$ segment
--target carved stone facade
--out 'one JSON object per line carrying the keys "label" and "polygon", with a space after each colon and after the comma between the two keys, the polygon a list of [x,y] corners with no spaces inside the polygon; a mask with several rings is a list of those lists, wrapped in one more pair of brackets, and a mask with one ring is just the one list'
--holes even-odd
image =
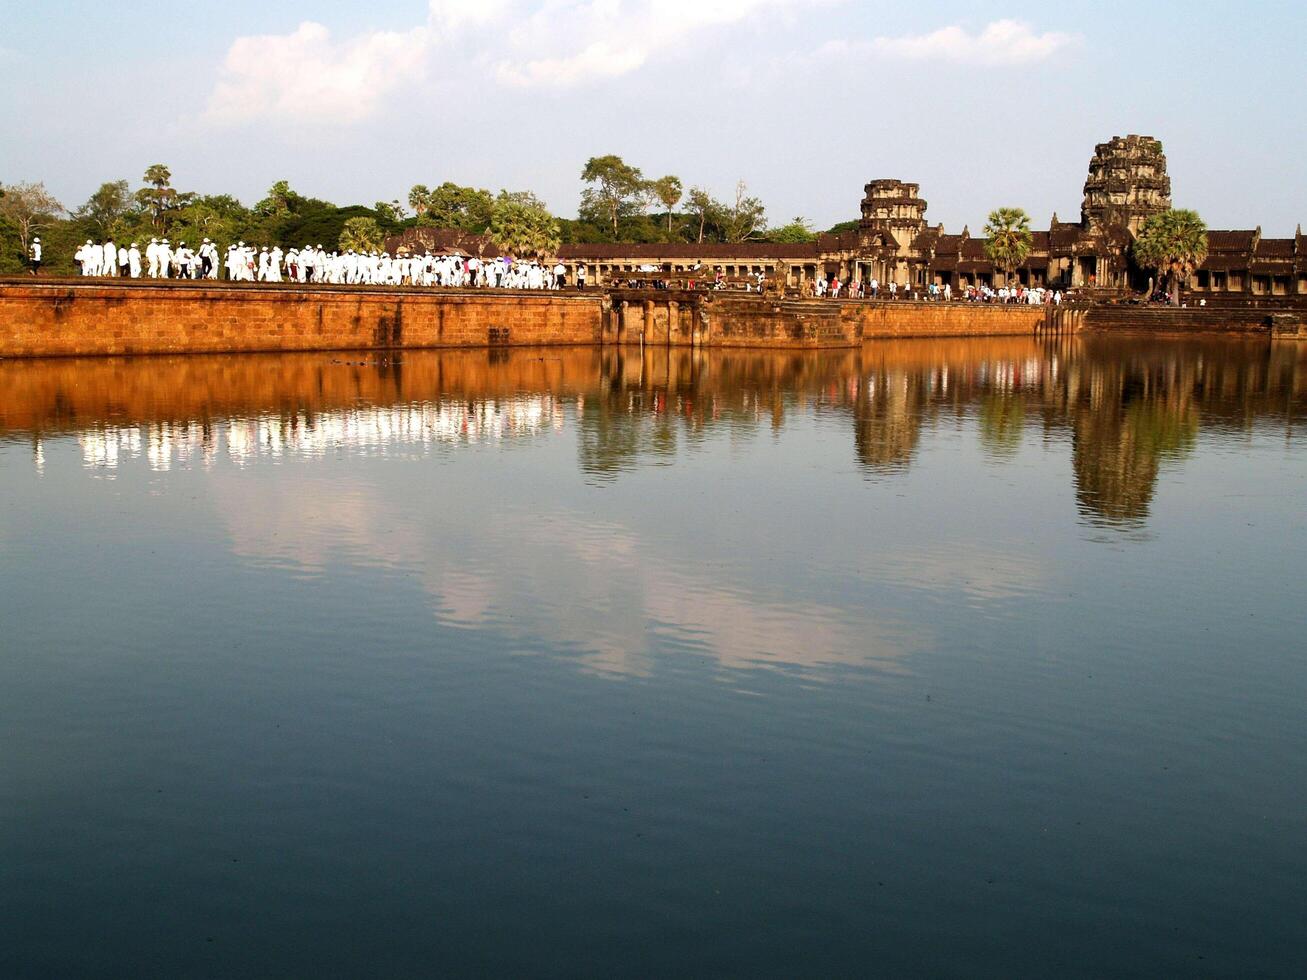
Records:
{"label": "carved stone facade", "polygon": [[[718,271],[730,278],[764,275],[797,289],[814,279],[830,277],[924,289],[933,283],[958,289],[973,285],[1002,285],[1007,278],[987,257],[984,238],[972,235],[968,227],[954,235],[926,221],[927,204],[915,183],[880,178],[865,185],[857,229],[837,235],[822,235],[808,244],[578,244],[562,246],[559,257],[572,277],[583,263],[593,284],[618,281],[655,270],[673,277],[712,279]],[[1148,273],[1133,266],[1129,246],[1148,218],[1172,207],[1171,183],[1161,142],[1149,136],[1129,135],[1098,144],[1090,160],[1079,221],[1063,222],[1054,213],[1046,230],[1034,231],[1031,253],[1011,278],[1023,284],[1069,288],[1140,289],[1147,285]],[[1251,231],[1210,231],[1209,256],[1189,285],[1197,294],[1235,298],[1307,297],[1307,243],[1300,229],[1293,239],[1263,239],[1259,228]],[[497,254],[486,244],[482,254]]]}

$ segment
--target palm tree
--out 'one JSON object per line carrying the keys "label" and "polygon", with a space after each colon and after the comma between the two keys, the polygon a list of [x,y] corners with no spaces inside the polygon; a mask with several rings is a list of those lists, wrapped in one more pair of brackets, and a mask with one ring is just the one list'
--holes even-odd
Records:
{"label": "palm tree", "polygon": [[1134,256],[1141,266],[1158,270],[1159,275],[1165,274],[1169,283],[1168,292],[1172,306],[1180,306],[1180,289],[1207,256],[1208,242],[1205,223],[1195,211],[1184,209],[1173,209],[1148,218],[1133,246]]}
{"label": "palm tree", "polygon": [[340,251],[354,251],[360,253],[369,253],[379,251],[384,243],[384,235],[378,223],[374,218],[361,216],[348,219],[344,224],[339,240]]}
{"label": "palm tree", "polygon": [[1021,208],[1002,207],[991,212],[984,230],[987,240],[985,247],[986,254],[995,265],[1003,269],[1006,278],[1010,279],[1015,269],[1025,261],[1033,247],[1029,215]]}

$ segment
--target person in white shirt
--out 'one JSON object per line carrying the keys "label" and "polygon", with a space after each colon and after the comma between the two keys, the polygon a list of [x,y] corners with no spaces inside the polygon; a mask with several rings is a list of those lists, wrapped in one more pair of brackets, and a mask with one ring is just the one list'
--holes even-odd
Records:
{"label": "person in white shirt", "polygon": [[102,246],[101,275],[109,277],[114,277],[117,273],[117,250],[115,245],[111,240],[106,242]]}
{"label": "person in white shirt", "polygon": [[137,279],[141,277],[142,267],[142,256],[136,242],[132,242],[128,255],[128,265],[130,278]]}
{"label": "person in white shirt", "polygon": [[42,260],[42,245],[39,237],[34,237],[29,249],[30,269],[31,276],[38,276]]}

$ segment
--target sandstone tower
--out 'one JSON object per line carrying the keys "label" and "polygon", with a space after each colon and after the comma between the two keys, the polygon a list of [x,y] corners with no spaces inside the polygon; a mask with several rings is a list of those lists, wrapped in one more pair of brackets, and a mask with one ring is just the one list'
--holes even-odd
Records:
{"label": "sandstone tower", "polygon": [[908,248],[924,228],[927,202],[920,197],[918,184],[889,179],[871,181],[864,187],[865,195],[861,205],[862,218],[859,224],[859,238],[864,245],[871,244],[879,238],[883,246],[899,250]]}
{"label": "sandstone tower", "polygon": [[1102,226],[1105,217],[1114,211],[1126,222],[1132,235],[1137,235],[1144,222],[1151,216],[1168,210],[1171,206],[1171,185],[1162,144],[1153,137],[1131,135],[1123,137],[1115,137],[1108,142],[1097,145],[1089,166],[1082,207],[1082,223],[1088,230]]}

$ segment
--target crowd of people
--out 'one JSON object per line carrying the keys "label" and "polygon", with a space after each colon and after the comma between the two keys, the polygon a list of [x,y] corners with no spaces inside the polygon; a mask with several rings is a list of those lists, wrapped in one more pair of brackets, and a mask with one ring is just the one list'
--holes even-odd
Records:
{"label": "crowd of people", "polygon": [[987,284],[972,284],[955,291],[950,283],[931,283],[926,286],[900,285],[893,281],[883,285],[874,277],[866,281],[858,280],[843,282],[835,275],[825,279],[819,279],[812,285],[812,295],[818,298],[877,299],[940,302],[964,301],[969,302],[1028,305],[1061,304],[1064,298],[1061,290],[1039,286],[1029,287],[1018,284],[1000,286],[996,289]]}
{"label": "crowd of people", "polygon": [[[165,239],[151,239],[142,252],[137,242],[126,245],[89,240],[74,253],[83,276],[164,279],[216,280],[275,283],[284,282],[320,284],[513,288],[518,289],[563,289],[568,273],[562,262],[551,265],[535,260],[518,260],[505,256],[487,259],[455,253],[392,256],[385,251],[327,251],[320,245],[283,250],[278,246],[253,247],[242,241],[228,246],[224,256],[217,245],[205,237],[197,249]],[[577,286],[585,287],[585,267],[577,272]]]}

